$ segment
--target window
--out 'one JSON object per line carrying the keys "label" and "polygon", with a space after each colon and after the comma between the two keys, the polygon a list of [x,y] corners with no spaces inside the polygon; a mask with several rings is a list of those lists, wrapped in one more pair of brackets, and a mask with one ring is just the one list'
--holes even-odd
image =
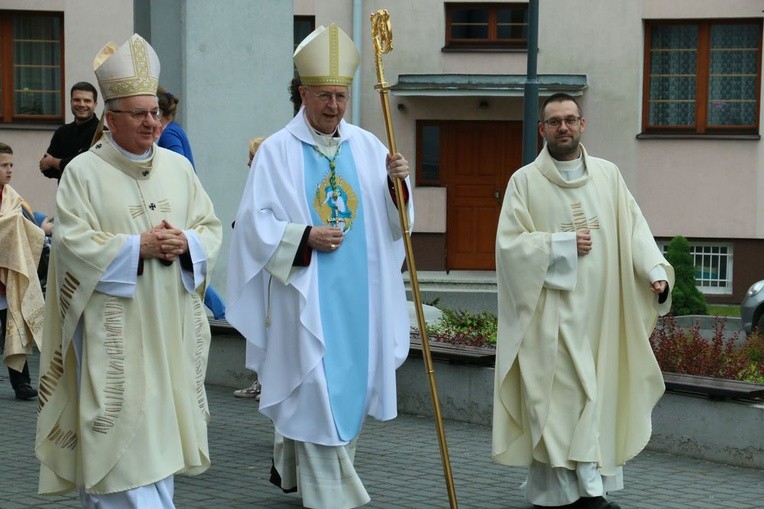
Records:
{"label": "window", "polygon": [[[693,258],[695,270],[696,287],[705,294],[732,294],[733,256],[732,244],[706,243],[690,244],[690,252]],[[668,242],[659,242],[665,255],[668,249]]]}
{"label": "window", "polygon": [[417,121],[417,171],[416,180],[417,186],[441,186],[440,152],[441,124],[429,121]]}
{"label": "window", "polygon": [[293,52],[302,40],[315,30],[315,16],[299,16],[294,16],[293,37]]}
{"label": "window", "polygon": [[46,121],[60,123],[64,118],[63,105],[65,100],[62,87],[64,54],[63,43],[63,16],[59,13],[46,13],[22,11],[0,11],[0,122],[5,123],[15,122]]}
{"label": "window", "polygon": [[[294,16],[293,23],[293,53],[301,41],[315,30],[315,16]],[[300,108],[300,102],[296,96],[293,101],[293,113],[296,115]],[[294,78],[299,78],[299,77],[296,67],[294,69]],[[291,94],[291,84],[290,86],[290,96]]]}
{"label": "window", "polygon": [[528,29],[528,3],[446,3],[446,49],[527,49]]}
{"label": "window", "polygon": [[647,133],[682,134],[757,134],[759,112],[762,20],[714,20],[697,21],[649,21],[645,27],[645,60],[643,114],[643,131]]}

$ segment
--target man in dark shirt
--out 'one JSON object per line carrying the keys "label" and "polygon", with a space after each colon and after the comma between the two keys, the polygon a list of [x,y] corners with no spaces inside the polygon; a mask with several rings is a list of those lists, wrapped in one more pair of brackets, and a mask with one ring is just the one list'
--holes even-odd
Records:
{"label": "man in dark shirt", "polygon": [[97,91],[93,85],[87,82],[78,82],[72,88],[70,94],[71,111],[75,118],[73,122],[63,125],[56,130],[51,140],[50,145],[39,164],[39,168],[42,174],[49,178],[60,180],[62,174],[67,164],[77,155],[88,150],[91,145],[92,140],[100,119],[94,114],[97,103]]}

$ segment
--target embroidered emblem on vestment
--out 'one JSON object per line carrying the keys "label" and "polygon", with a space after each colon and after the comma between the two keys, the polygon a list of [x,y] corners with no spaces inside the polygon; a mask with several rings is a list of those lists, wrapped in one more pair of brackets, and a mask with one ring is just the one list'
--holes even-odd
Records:
{"label": "embroidered emblem on vestment", "polygon": [[587,219],[581,203],[571,203],[571,213],[573,220],[572,222],[566,222],[561,224],[561,230],[559,231],[566,232],[578,231],[585,229],[599,229],[599,221],[596,215]]}
{"label": "embroidered emblem on vestment", "polygon": [[337,175],[333,186],[330,180],[330,175],[328,172],[327,175],[319,184],[316,189],[313,206],[322,222],[327,225],[340,228],[345,232],[350,230],[357,214],[358,204],[358,198],[353,188],[341,176]]}

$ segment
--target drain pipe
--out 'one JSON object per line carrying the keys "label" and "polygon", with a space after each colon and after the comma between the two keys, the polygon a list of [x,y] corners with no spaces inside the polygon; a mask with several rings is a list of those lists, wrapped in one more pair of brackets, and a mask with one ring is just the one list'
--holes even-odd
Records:
{"label": "drain pipe", "polygon": [[[362,42],[363,36],[363,0],[353,0],[352,37],[361,55],[361,62],[364,62],[363,53],[363,46]],[[360,126],[361,120],[361,72],[362,66],[359,66],[354,77],[351,90],[351,104],[353,124]]]}
{"label": "drain pipe", "polygon": [[538,121],[539,83],[537,73],[538,36],[539,12],[539,0],[529,0],[528,19],[528,37],[527,72],[524,90],[523,144],[523,166],[534,161],[537,155]]}

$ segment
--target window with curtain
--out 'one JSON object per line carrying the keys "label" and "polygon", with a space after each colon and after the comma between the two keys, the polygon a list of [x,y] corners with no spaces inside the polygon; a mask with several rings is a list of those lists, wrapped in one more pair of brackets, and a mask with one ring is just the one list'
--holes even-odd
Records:
{"label": "window with curtain", "polygon": [[527,49],[528,40],[528,3],[445,3],[446,23],[445,49]]}
{"label": "window with curtain", "polygon": [[762,20],[713,20],[690,21],[648,21],[645,26],[645,57],[643,119],[643,131],[647,133],[688,134],[758,134],[759,124]]}
{"label": "window with curtain", "polygon": [[0,11],[0,97],[1,123],[40,121],[61,122],[64,116],[63,71],[64,60],[63,37],[63,15],[59,13],[44,13],[24,11]]}

